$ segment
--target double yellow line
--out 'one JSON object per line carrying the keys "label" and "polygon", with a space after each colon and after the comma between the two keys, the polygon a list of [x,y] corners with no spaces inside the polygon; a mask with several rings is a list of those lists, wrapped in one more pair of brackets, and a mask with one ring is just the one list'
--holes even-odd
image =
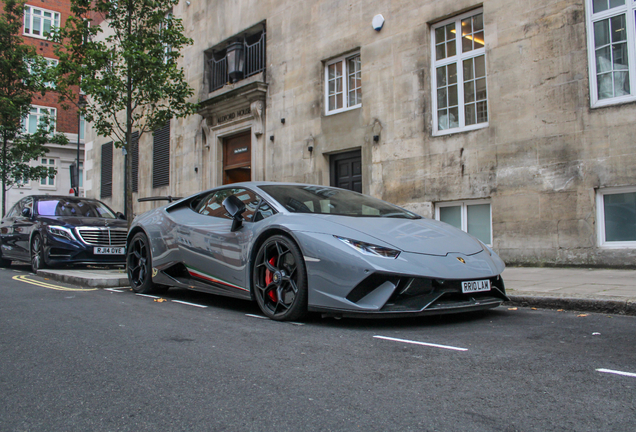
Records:
{"label": "double yellow line", "polygon": [[25,275],[16,275],[12,279],[23,282],[42,287],[55,290],[62,291],[93,291],[98,289],[96,288],[69,288],[51,284],[31,279],[30,279]]}

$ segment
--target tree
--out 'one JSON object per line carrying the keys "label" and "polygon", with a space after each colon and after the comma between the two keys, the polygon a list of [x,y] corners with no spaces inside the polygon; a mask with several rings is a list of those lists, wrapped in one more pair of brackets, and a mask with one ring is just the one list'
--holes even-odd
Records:
{"label": "tree", "polygon": [[[53,40],[59,44],[56,51],[59,58],[56,83],[63,100],[74,100],[73,86],[80,85],[82,90],[88,97],[88,104],[82,111],[99,135],[112,138],[116,147],[123,147],[130,155],[133,129],[139,133],[138,140],[145,133],[159,128],[172,118],[184,117],[195,112],[196,105],[187,101],[195,92],[185,81],[183,69],[177,65],[181,48],[193,43],[191,39],[184,36],[181,20],[173,17],[170,11],[180,0],[71,0],[72,15],[61,29],[55,33]],[[130,226],[133,216],[132,183],[132,158],[127,158],[126,169],[126,213]],[[105,18],[104,24],[98,26],[89,24],[92,17],[99,15]]]}
{"label": "tree", "polygon": [[2,151],[0,157],[0,173],[2,184],[2,216],[6,214],[6,192],[17,183],[35,180],[57,174],[55,169],[42,166],[30,166],[31,161],[45,155],[49,151],[44,145],[48,143],[66,144],[69,140],[62,134],[50,134],[52,119],[46,116],[36,116],[37,130],[28,132],[23,122],[29,115],[33,96],[38,93],[44,94],[46,90],[47,63],[43,57],[37,54],[34,47],[26,45],[21,37],[25,0],[3,0],[4,9],[0,15],[0,136],[2,140]]}

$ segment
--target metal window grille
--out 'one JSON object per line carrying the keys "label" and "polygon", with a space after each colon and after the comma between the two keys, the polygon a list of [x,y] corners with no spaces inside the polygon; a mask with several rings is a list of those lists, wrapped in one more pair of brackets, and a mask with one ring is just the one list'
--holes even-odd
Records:
{"label": "metal window grille", "polygon": [[169,185],[170,153],[170,121],[168,121],[164,127],[155,131],[153,139],[153,188]]}
{"label": "metal window grille", "polygon": [[101,164],[101,192],[100,197],[103,198],[112,197],[112,178],[113,156],[113,141],[102,145]]}
{"label": "metal window grille", "polygon": [[[266,70],[266,33],[264,29],[260,34],[259,39],[250,44],[245,38],[243,42],[245,57],[243,79],[250,77]],[[224,51],[222,52],[213,54],[208,62],[210,75],[210,92],[217,90],[221,88],[230,81],[228,76],[227,67],[227,58]],[[217,60],[214,54],[221,55],[223,57]]]}

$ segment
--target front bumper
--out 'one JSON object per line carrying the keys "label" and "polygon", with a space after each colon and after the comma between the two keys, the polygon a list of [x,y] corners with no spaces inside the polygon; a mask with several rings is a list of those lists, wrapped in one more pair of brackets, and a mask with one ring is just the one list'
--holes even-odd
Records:
{"label": "front bumper", "polygon": [[47,265],[54,266],[58,265],[81,264],[108,265],[124,265],[126,261],[126,254],[109,255],[105,254],[94,254],[94,247],[112,247],[108,245],[87,245],[75,240],[69,240],[52,235],[47,233],[44,237],[44,260]]}
{"label": "front bumper", "polygon": [[508,301],[503,280],[500,276],[490,277],[491,291],[472,293],[463,293],[461,289],[461,280],[449,280],[413,277],[376,273],[365,279],[346,295],[346,300],[357,306],[357,310],[313,307],[310,310],[336,316],[370,316],[387,318],[401,316],[416,316],[455,313],[484,310],[499,306],[504,301]]}

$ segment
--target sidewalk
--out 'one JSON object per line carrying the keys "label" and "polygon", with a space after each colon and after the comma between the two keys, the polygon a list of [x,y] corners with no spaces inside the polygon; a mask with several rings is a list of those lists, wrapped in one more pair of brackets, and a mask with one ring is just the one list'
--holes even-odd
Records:
{"label": "sidewalk", "polygon": [[[636,270],[567,268],[507,267],[502,276],[504,280],[507,293],[513,305],[620,314],[636,315]],[[38,275],[51,279],[87,287],[108,288],[130,286],[124,269],[89,269],[76,270],[39,270]]]}
{"label": "sidewalk", "polygon": [[636,315],[636,270],[568,268],[507,267],[502,276],[506,286],[507,293],[512,303],[516,305],[618,314]]}

